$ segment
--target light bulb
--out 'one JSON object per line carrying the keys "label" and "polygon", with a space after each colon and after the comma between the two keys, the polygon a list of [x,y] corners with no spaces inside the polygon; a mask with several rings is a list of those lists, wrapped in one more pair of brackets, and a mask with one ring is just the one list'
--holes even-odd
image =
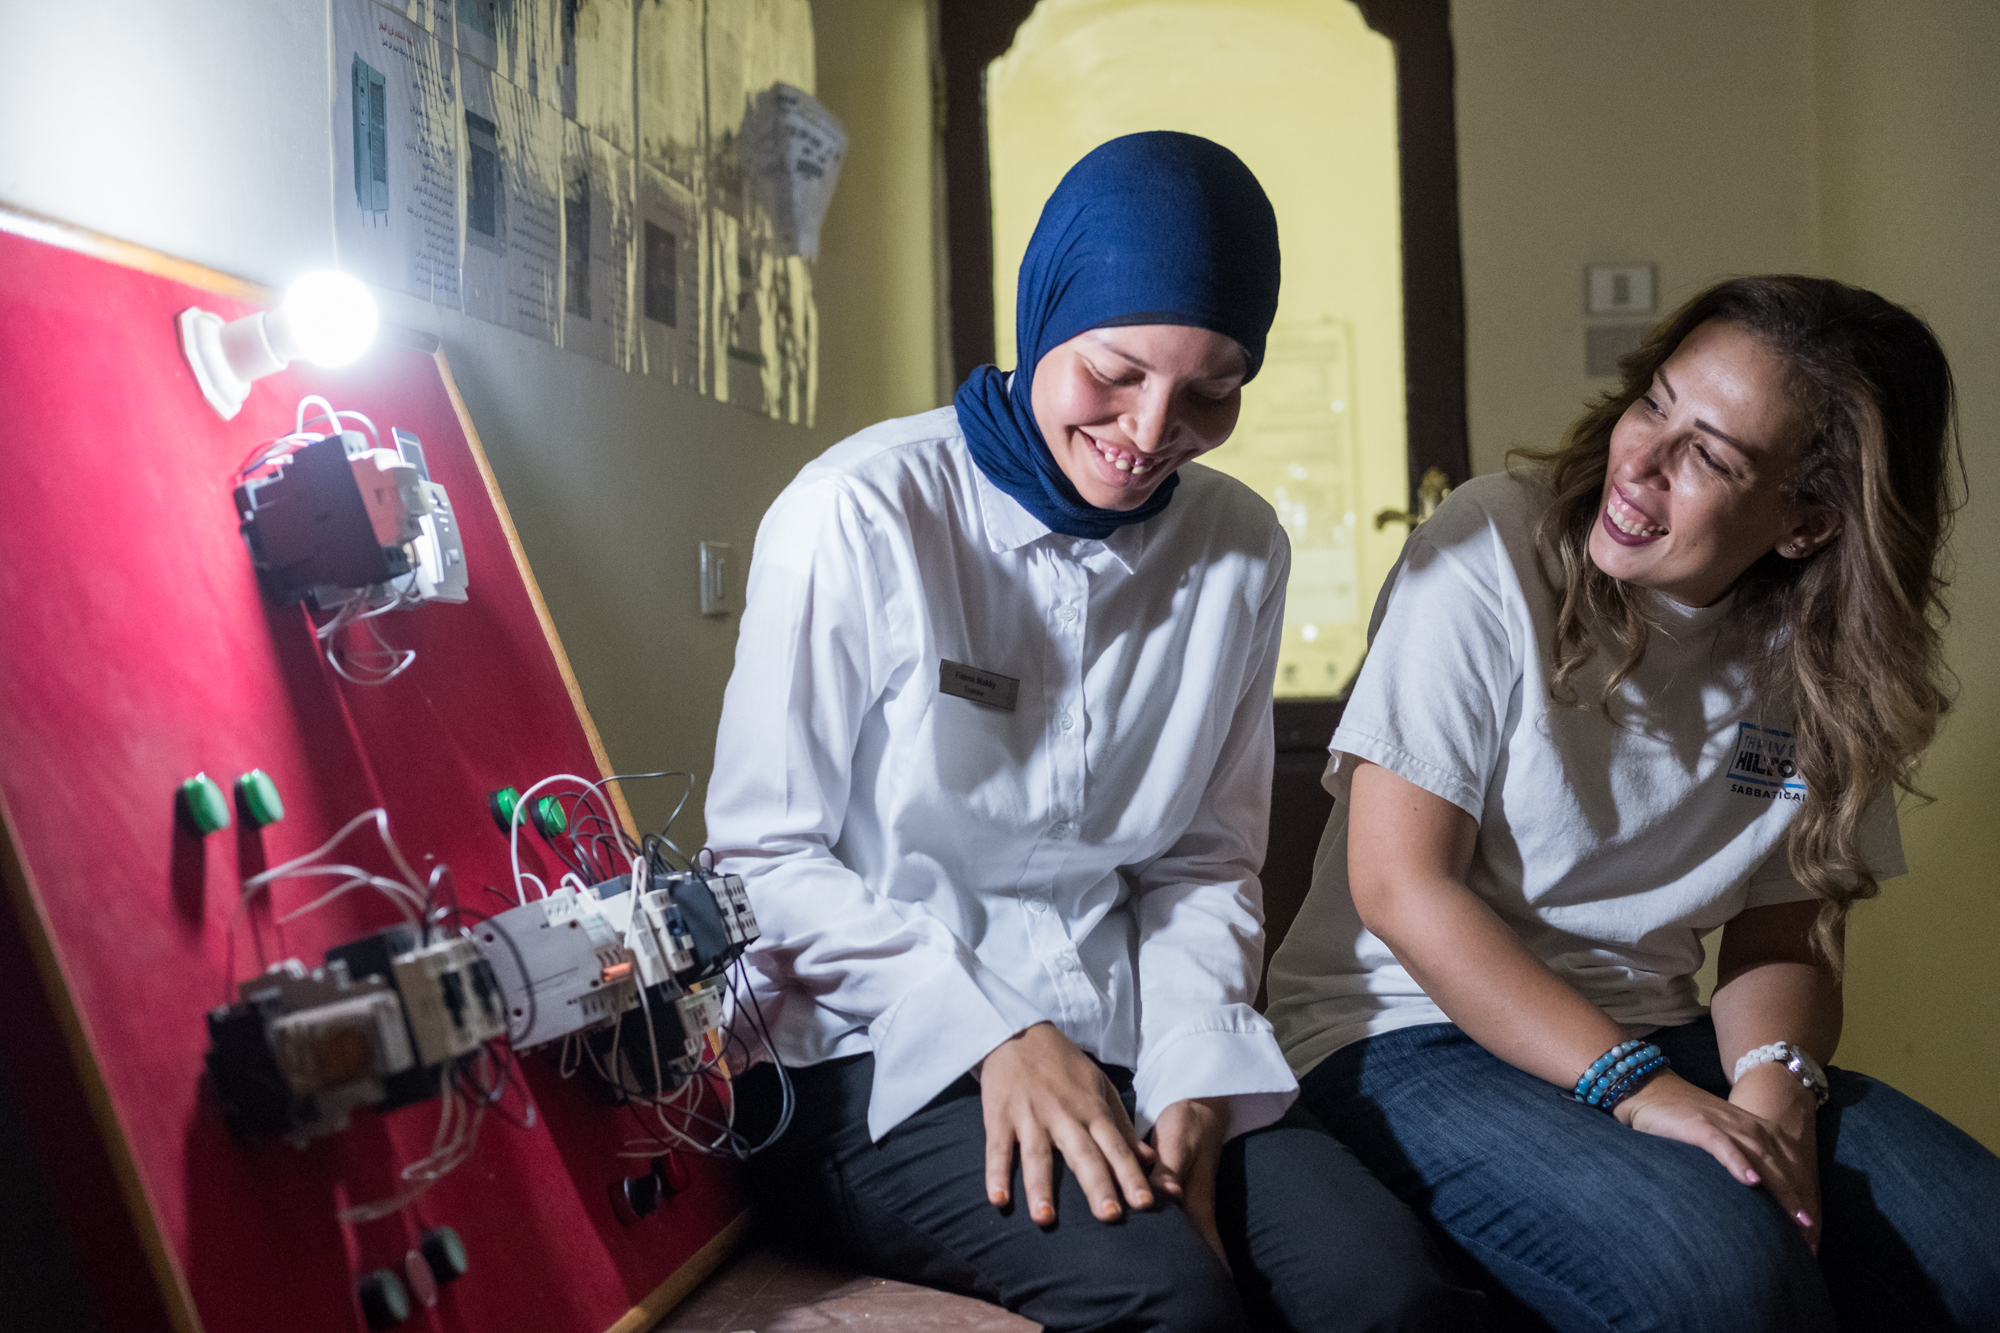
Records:
{"label": "light bulb", "polygon": [[372,296],[364,283],[338,270],[321,270],[301,277],[289,288],[284,303],[267,324],[274,336],[272,342],[289,341],[290,348],[276,348],[289,359],[300,358],[326,366],[340,366],[356,360],[370,347],[377,328],[377,310]]}
{"label": "light bulb", "polygon": [[284,368],[296,358],[334,367],[351,362],[368,350],[377,329],[375,301],[365,285],[339,270],[321,270],[298,279],[277,311],[255,313],[227,323],[217,314],[195,307],[181,312],[178,321],[183,351],[202,393],[222,418],[235,417],[255,380]]}

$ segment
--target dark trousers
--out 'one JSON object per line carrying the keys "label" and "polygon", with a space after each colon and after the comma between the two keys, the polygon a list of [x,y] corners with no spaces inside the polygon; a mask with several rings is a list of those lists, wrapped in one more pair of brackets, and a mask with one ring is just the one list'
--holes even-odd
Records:
{"label": "dark trousers", "polygon": [[[1591,1333],[1615,1329],[1684,1333],[1912,1333],[2000,1330],[2000,1159],[1923,1106],[1866,1076],[1829,1067],[1831,1094],[1816,1123],[1823,1234],[1817,1258],[1768,1192],[1744,1186],[1699,1147],[1633,1131],[1491,1055],[1450,1023],[1387,1032],[1341,1049],[1306,1075],[1303,1100],[1399,1195],[1443,1229],[1449,1246],[1477,1263],[1503,1300],[1506,1326]],[[1718,1095],[1728,1093],[1711,1020],[1704,1020],[1651,1033],[1684,1078]]]}
{"label": "dark trousers", "polygon": [[[791,1071],[798,1101],[790,1130],[775,1146],[751,1160],[745,1175],[763,1227],[780,1241],[822,1259],[995,1302],[1061,1333],[1071,1330],[1172,1330],[1177,1333],[1265,1330],[1481,1329],[1487,1317],[1484,1297],[1456,1281],[1423,1225],[1304,1111],[1227,1144],[1219,1170],[1217,1222],[1231,1261],[1226,1269],[1171,1202],[1111,1224],[1098,1222],[1072,1173],[1060,1171],[1057,1224],[1043,1229],[1021,1207],[995,1208],[985,1196],[980,1085],[964,1077],[875,1144],[865,1127],[874,1061],[864,1054]],[[775,1120],[779,1096],[775,1072],[767,1065],[752,1070],[739,1084],[738,1123],[755,1139]],[[1103,1065],[1130,1112],[1130,1072]],[[1023,1191],[1017,1160],[1012,1193]]]}

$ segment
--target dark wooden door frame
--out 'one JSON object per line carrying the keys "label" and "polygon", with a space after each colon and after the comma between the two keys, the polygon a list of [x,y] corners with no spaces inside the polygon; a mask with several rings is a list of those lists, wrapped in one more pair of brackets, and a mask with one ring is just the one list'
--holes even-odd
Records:
{"label": "dark wooden door frame", "polygon": [[[1454,486],[1470,474],[1465,390],[1465,334],[1455,135],[1454,70],[1448,0],[1354,0],[1370,27],[1393,41],[1397,71],[1410,509],[1417,508],[1417,483],[1428,467],[1439,467]],[[950,323],[954,383],[961,383],[975,367],[994,361],[993,248],[984,77],[988,64],[1007,50],[1036,0],[939,0],[939,37],[942,60]]]}

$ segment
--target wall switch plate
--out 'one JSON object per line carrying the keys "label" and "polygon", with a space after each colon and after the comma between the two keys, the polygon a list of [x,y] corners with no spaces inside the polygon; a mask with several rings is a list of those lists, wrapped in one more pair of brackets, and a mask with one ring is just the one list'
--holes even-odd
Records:
{"label": "wall switch plate", "polygon": [[700,543],[700,591],[701,613],[705,616],[725,615],[736,609],[732,592],[733,570],[733,548],[727,543],[704,541]]}
{"label": "wall switch plate", "polygon": [[1655,264],[1586,265],[1586,315],[1640,315],[1654,313],[1657,287]]}

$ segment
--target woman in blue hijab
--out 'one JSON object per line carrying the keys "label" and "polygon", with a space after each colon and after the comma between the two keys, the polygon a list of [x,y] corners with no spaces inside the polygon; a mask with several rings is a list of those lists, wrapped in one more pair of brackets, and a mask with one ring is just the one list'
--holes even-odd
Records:
{"label": "woman in blue hijab", "polygon": [[1453,1283],[1422,1225],[1293,1103],[1298,1089],[1253,999],[1262,951],[1261,886],[1272,762],[1271,699],[1290,549],[1270,507],[1240,484],[1193,461],[1228,438],[1263,355],[1280,285],[1276,218],[1255,177],[1228,149],[1189,134],[1145,133],[1105,143],[1069,172],[1044,210],[1019,274],[1017,371],[977,370],[948,408],[861,431],[804,468],[761,525],[706,815],[721,870],[743,875],[764,935],[749,957],[767,1061],[746,1077],[737,1116],[755,1137],[782,1129],[747,1178],[767,1226],[838,1261],[1000,1302],[1053,1330],[1478,1328],[1481,1298]]}

